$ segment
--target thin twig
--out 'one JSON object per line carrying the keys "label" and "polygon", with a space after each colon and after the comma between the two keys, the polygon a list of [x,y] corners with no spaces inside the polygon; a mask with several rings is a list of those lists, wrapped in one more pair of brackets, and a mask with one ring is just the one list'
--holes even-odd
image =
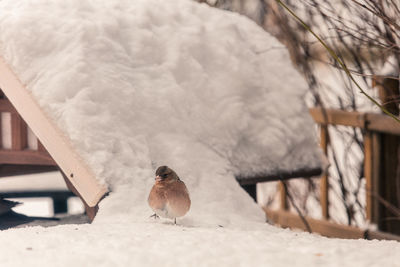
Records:
{"label": "thin twig", "polygon": [[304,224],[306,228],[309,233],[313,233],[312,232],[311,228],[305,217],[302,213],[298,206],[296,204],[291,194],[288,189],[288,187],[285,181],[284,181],[281,177],[280,180],[282,183],[289,199],[294,208]]}
{"label": "thin twig", "polygon": [[353,82],[363,95],[364,95],[372,102],[377,106],[385,113],[391,117],[396,121],[400,123],[400,119],[387,110],[385,107],[380,104],[372,97],[362,89],[362,88],[355,79],[345,64],[329,46],[310,28],[303,20],[299,17],[286,5],[280,0],[275,0],[285,9],[308,31],[320,42],[329,53],[340,65],[351,80]]}

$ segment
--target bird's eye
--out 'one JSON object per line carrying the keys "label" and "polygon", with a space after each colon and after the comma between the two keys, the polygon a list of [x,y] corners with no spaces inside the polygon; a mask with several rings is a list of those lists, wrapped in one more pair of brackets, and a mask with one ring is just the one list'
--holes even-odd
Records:
{"label": "bird's eye", "polygon": [[167,178],[168,174],[163,174],[162,176],[163,178]]}

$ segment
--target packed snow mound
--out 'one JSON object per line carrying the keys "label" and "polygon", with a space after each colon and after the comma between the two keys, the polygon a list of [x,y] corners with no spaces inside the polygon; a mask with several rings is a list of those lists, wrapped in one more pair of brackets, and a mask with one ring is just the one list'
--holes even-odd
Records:
{"label": "packed snow mound", "polygon": [[74,147],[93,170],[100,181],[107,184],[112,192],[101,204],[98,221],[111,218],[142,220],[151,214],[146,199],[154,180],[155,167],[166,164],[174,169],[187,185],[192,197],[192,208],[184,220],[188,224],[227,224],[244,221],[263,221],[263,213],[234,180],[234,174],[250,175],[320,166],[320,156],[313,130],[313,124],[303,100],[307,87],[305,81],[292,66],[286,49],[275,39],[247,18],[186,0],[151,0],[69,1],[29,0],[21,2],[2,0],[0,4],[0,53],[43,108],[70,140]]}

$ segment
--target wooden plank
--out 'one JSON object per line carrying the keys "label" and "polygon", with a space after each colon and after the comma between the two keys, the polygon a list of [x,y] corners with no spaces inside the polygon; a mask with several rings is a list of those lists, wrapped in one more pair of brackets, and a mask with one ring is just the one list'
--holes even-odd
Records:
{"label": "wooden plank", "polygon": [[371,221],[372,217],[373,209],[372,205],[373,199],[372,191],[373,177],[372,150],[372,133],[368,130],[364,135],[364,173],[366,181],[366,219],[370,221]]}
{"label": "wooden plank", "polygon": [[[320,203],[322,211],[322,214],[323,218],[328,219],[329,217],[329,187],[328,174],[326,170],[322,176],[321,175],[320,186]],[[320,140],[320,145],[324,153],[327,157],[329,140],[328,127],[325,125],[321,125],[320,134],[321,142]]]}
{"label": "wooden plank", "polygon": [[287,192],[286,188],[284,184],[284,181],[280,181],[279,183],[280,199],[280,209],[283,210],[288,210],[289,208],[289,206],[287,196]]}
{"label": "wooden plank", "polygon": [[42,109],[31,94],[19,80],[6,63],[0,56],[0,86],[7,97],[38,138],[49,152],[58,165],[59,165],[63,172],[67,174],[68,179],[79,192],[89,207],[95,207],[101,199],[108,191],[106,186],[99,183],[91,169],[85,163],[72,147],[70,140],[66,137]]}
{"label": "wooden plank", "polygon": [[[400,235],[400,222],[398,218],[399,213],[395,210],[399,208],[399,180],[400,178],[397,173],[398,169],[398,156],[400,144],[400,138],[397,136],[386,134],[382,134],[382,154],[381,152],[382,160],[382,164],[381,173],[378,196],[381,202],[380,209],[380,219],[378,227],[381,230],[395,234]],[[392,217],[398,217],[395,219]]]}
{"label": "wooden plank", "polygon": [[54,165],[55,166],[41,165],[23,165],[5,164],[1,164],[0,167],[0,180],[2,176],[3,177],[7,177],[12,176],[29,174],[47,172],[53,171],[57,171],[58,170],[58,166]]}
{"label": "wooden plank", "polygon": [[364,173],[366,181],[366,218],[370,221],[377,224],[379,223],[380,213],[379,208],[379,204],[375,196],[379,193],[380,184],[381,156],[380,138],[379,134],[375,132],[367,131],[364,135]]}
{"label": "wooden plank", "polygon": [[334,109],[309,108],[309,111],[313,118],[316,123],[327,125],[326,124],[349,126],[356,127],[363,129],[396,135],[400,135],[400,124],[390,117],[385,114],[352,112]]}
{"label": "wooden plank", "polygon": [[40,151],[45,151],[47,154],[47,151],[44,147],[42,143],[39,141],[41,140],[37,140],[38,147],[37,150]]}
{"label": "wooden plank", "polygon": [[[400,236],[395,235],[378,231],[367,230],[365,231],[355,227],[344,225],[342,225],[325,220],[321,220],[315,219],[309,217],[305,217],[305,218],[310,226],[313,233],[317,233],[327,237],[335,238],[356,239],[361,239],[365,238],[367,239],[390,240],[396,240],[400,241]],[[263,208],[267,216],[268,220],[285,228],[300,229],[306,232],[306,228],[300,217],[297,215],[287,211],[278,210],[274,210]]]}
{"label": "wooden plank", "polygon": [[366,119],[368,123],[368,129],[371,130],[383,133],[386,133],[396,135],[400,135],[400,124],[390,117],[384,114],[377,114],[370,113],[366,114]]}
{"label": "wooden plank", "polygon": [[236,180],[242,185],[255,184],[259,182],[261,182],[287,180],[294,178],[306,178],[318,176],[322,174],[322,169],[320,168],[316,168],[312,169],[300,169],[288,172],[287,170],[277,170],[273,173],[266,174],[262,174],[251,176],[242,176],[240,175],[236,176]]}
{"label": "wooden plank", "polygon": [[395,240],[400,242],[400,236],[384,232],[379,231],[367,230],[365,234],[365,238],[371,240],[375,240],[373,239],[380,240]]}
{"label": "wooden plank", "polygon": [[352,112],[334,109],[310,108],[309,111],[315,122],[322,124],[327,124],[340,125],[356,127],[364,128],[365,122],[365,117],[363,113],[357,112]]}
{"label": "wooden plank", "polygon": [[3,136],[2,123],[3,119],[2,121],[2,114],[0,111],[0,149],[3,149]]}
{"label": "wooden plank", "polygon": [[9,100],[5,99],[0,99],[0,112],[4,112],[17,113],[17,112],[14,107]]}
{"label": "wooden plank", "polygon": [[[306,219],[312,231],[328,237],[344,238],[353,239],[359,239],[364,237],[364,232],[358,228],[344,225],[335,224],[325,220],[318,220],[307,217],[304,219]],[[286,227],[300,229],[306,231],[306,227],[299,216],[293,213],[286,211],[282,210],[278,211],[273,210],[264,208],[268,219],[281,226],[281,227],[288,228]]]}
{"label": "wooden plank", "polygon": [[372,164],[371,176],[370,187],[372,191],[370,192],[367,191],[367,199],[369,192],[371,196],[369,200],[370,202],[370,219],[372,223],[379,224],[380,212],[379,203],[375,196],[380,190],[380,184],[379,186],[380,181],[381,171],[381,134],[376,132],[372,132],[371,146],[372,154],[372,160],[371,164]]}
{"label": "wooden plank", "polygon": [[55,166],[57,165],[55,161],[46,153],[41,152],[33,150],[22,150],[18,151],[12,150],[0,150],[0,164],[6,164],[29,165],[42,165]]}
{"label": "wooden plank", "polygon": [[14,150],[22,150],[26,148],[27,148],[27,126],[20,116],[16,113],[12,113],[11,116],[11,132],[12,144],[11,148]]}
{"label": "wooden plank", "polygon": [[83,203],[85,208],[85,212],[88,217],[90,222],[92,222],[94,219],[97,213],[99,208],[97,204],[93,207],[88,205],[79,192],[70,181],[66,175],[62,172],[61,172],[68,189],[81,199]]}
{"label": "wooden plank", "polygon": [[55,198],[67,198],[75,196],[71,191],[63,190],[30,190],[28,191],[0,191],[0,196],[3,198],[40,198],[44,197]]}

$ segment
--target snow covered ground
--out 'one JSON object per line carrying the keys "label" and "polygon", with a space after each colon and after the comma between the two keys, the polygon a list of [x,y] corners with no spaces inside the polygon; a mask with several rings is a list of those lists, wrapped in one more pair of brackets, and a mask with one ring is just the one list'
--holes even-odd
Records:
{"label": "snow covered ground", "polygon": [[[321,165],[312,122],[303,98],[307,88],[306,83],[291,65],[288,53],[282,45],[248,19],[187,0],[115,0],[106,2],[41,0],[17,2],[9,0],[0,0],[0,53],[35,97],[43,108],[71,141],[75,148],[101,181],[109,186],[111,194],[100,203],[100,211],[92,225],[70,225],[46,228],[36,227],[0,231],[0,266],[301,266],[399,266],[400,243],[337,240],[284,230],[265,224],[264,213],[239,186],[234,178],[235,174],[257,174]],[[147,217],[152,213],[145,200],[153,183],[155,167],[165,164],[171,166],[187,185],[192,199],[192,207],[187,216],[178,220],[178,227],[169,221],[153,221]]]}
{"label": "snow covered ground", "polygon": [[175,267],[198,266],[217,266],[221,267],[242,266],[305,266],[309,267],[318,266],[347,267],[361,266],[394,267],[399,266],[400,244],[394,241],[389,242],[329,239],[304,233],[298,233],[265,225],[249,225],[245,228],[195,227],[175,226],[168,222],[155,222],[149,221],[138,223],[123,223],[61,226],[49,228],[43,228],[37,227],[4,231],[0,233],[1,240],[0,245],[0,260],[1,266],[9,267],[30,266],[98,266],[171,266]]}

